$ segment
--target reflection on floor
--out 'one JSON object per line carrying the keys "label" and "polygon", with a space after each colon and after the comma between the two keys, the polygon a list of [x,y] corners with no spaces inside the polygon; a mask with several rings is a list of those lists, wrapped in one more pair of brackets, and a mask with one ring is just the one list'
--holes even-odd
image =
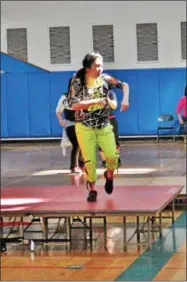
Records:
{"label": "reflection on floor", "polygon": [[[123,242],[121,226],[121,218],[116,216],[108,218],[107,235],[107,250],[104,249],[104,238],[101,223],[98,219],[94,230],[94,248],[92,253],[89,248],[89,243],[79,239],[84,238],[84,231],[79,229],[72,230],[74,239],[71,249],[65,243],[45,245],[37,244],[35,252],[30,252],[29,247],[14,244],[8,245],[8,251],[2,254],[1,263],[1,280],[66,280],[73,281],[82,280],[86,281],[101,280],[136,281],[159,280],[186,281],[186,213],[179,209],[175,215],[176,221],[173,227],[170,219],[163,219],[164,230],[164,237],[161,241],[154,232],[155,240],[151,251],[147,251],[145,247],[138,248],[134,245],[129,246],[127,252],[124,252],[122,246]],[[122,165],[115,179],[116,186],[133,185],[137,186],[150,185],[185,185],[182,194],[186,195],[186,149],[181,141],[169,142],[161,141],[159,145],[151,141],[137,142],[127,141],[122,144],[121,151]],[[1,185],[4,190],[9,186],[21,186],[72,185],[77,186],[84,183],[84,175],[70,175],[68,170],[69,156],[69,149],[67,156],[62,157],[60,145],[52,142],[51,144],[27,144],[7,145],[2,147],[1,159],[2,163],[1,180]],[[104,179],[102,173],[101,162],[98,155],[98,178],[97,185],[104,185]],[[132,234],[135,225],[134,218],[128,218],[128,237]],[[50,223],[51,236],[56,224],[56,220],[52,219]],[[37,231],[41,231],[40,225],[37,221],[31,228]],[[37,238],[41,237],[41,232],[34,232]],[[63,230],[63,220],[58,228]],[[28,231],[27,238],[31,235]]]}

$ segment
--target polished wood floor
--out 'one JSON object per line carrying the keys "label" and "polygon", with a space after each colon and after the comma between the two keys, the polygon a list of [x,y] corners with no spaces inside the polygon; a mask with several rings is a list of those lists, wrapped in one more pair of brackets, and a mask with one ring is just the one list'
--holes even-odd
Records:
{"label": "polished wood floor", "polygon": [[[164,218],[164,237],[162,241],[157,241],[157,235],[154,236],[155,244],[150,252],[147,252],[145,247],[138,248],[132,244],[125,253],[123,249],[122,231],[120,226],[121,218],[116,216],[108,219],[107,242],[107,252],[104,248],[103,239],[103,233],[98,229],[94,234],[96,238],[92,253],[89,248],[86,249],[84,242],[75,241],[71,250],[64,244],[52,244],[48,246],[37,245],[35,252],[30,252],[26,246],[16,245],[17,244],[8,245],[8,251],[1,256],[1,280],[10,281],[25,281],[23,280],[46,281],[53,280],[60,281],[97,281],[99,280],[106,281],[110,280],[127,281],[129,276],[132,282],[135,274],[139,275],[139,279],[161,281],[186,281],[186,239],[185,235],[186,229],[185,223],[180,220],[184,212],[180,210],[175,213],[176,226],[171,227],[171,220]],[[122,143],[121,151],[122,163],[122,173],[116,177],[115,181],[116,185],[154,185],[158,184],[167,185],[174,184],[176,185],[185,184],[186,180],[186,149],[182,141],[173,142],[161,141],[159,145],[153,141],[136,142],[132,141]],[[75,186],[84,182],[84,178],[79,177],[67,174],[64,170],[68,168],[69,156],[63,157],[61,151],[59,144],[54,143],[46,144],[31,144],[3,145],[1,157],[2,163],[2,188],[5,189],[9,186],[49,185],[65,185],[70,184]],[[128,234],[130,235],[134,227],[134,217],[128,219]],[[98,175],[98,185],[102,185],[104,182],[102,175]],[[75,231],[74,237],[78,239],[81,235],[80,231]],[[98,167],[100,167],[100,160],[98,155]]]}

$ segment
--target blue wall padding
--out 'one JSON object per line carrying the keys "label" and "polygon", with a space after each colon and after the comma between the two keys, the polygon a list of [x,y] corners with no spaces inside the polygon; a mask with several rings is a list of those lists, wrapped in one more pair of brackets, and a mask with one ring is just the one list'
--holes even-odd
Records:
{"label": "blue wall padding", "polygon": [[28,84],[27,73],[19,73],[13,74],[15,73],[9,73],[11,74],[7,74],[7,112],[8,130],[9,136],[7,137],[28,137],[30,136],[29,131],[29,110],[28,91],[29,93]]}
{"label": "blue wall padding", "polygon": [[[45,71],[45,70],[39,67],[32,64],[16,58],[8,55],[2,52],[0,52],[1,60],[1,70],[5,72],[13,73],[28,72],[41,72]],[[46,72],[48,72],[47,70]]]}
{"label": "blue wall padding", "polygon": [[7,89],[6,85],[7,77],[5,74],[1,74],[1,136],[4,137],[8,137],[8,132],[7,115]]}
{"label": "blue wall padding", "polygon": [[42,73],[30,73],[28,74],[28,78],[29,110],[29,135],[33,137],[37,137],[39,136],[43,137],[50,136],[51,134],[50,113],[50,95],[49,78],[49,74],[44,72]]}
{"label": "blue wall padding", "polygon": [[157,122],[157,118],[159,114],[159,90],[158,71],[153,69],[154,70],[149,70],[148,74],[146,70],[137,71],[137,79],[138,91],[137,95],[138,111],[138,133],[142,135],[155,134],[156,134]]}
{"label": "blue wall padding", "polygon": [[[58,100],[63,93],[66,92],[69,78],[73,75],[73,71],[53,72],[32,72],[28,71],[20,73],[7,73],[1,74],[1,137],[54,137],[61,136],[62,130],[57,121],[55,111]],[[135,136],[142,135],[149,135],[156,134],[157,124],[157,118],[160,113],[172,113],[177,119],[176,110],[176,106],[180,97],[184,95],[184,90],[186,83],[186,68],[173,68],[171,69],[145,69],[123,70],[110,70],[106,72],[115,76],[124,81],[128,82],[130,87],[130,107],[128,111],[121,113],[120,106],[122,95],[121,90],[116,90],[118,101],[118,107],[116,114],[119,124],[119,135],[131,135]]]}

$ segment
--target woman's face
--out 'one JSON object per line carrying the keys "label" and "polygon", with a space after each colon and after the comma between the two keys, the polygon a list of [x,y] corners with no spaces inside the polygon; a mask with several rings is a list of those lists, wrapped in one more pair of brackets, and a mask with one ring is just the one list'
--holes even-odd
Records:
{"label": "woman's face", "polygon": [[103,59],[99,57],[98,56],[92,64],[90,68],[87,68],[87,74],[92,77],[97,78],[103,71]]}

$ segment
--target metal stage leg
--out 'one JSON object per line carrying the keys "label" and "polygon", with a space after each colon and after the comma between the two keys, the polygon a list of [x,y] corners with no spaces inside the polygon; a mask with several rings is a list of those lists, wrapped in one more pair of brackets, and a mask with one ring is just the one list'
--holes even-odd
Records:
{"label": "metal stage leg", "polygon": [[140,243],[140,228],[139,230],[140,226],[140,219],[138,215],[137,217],[137,242]]}
{"label": "metal stage leg", "polygon": [[175,202],[173,199],[172,206],[172,224],[174,224],[175,220]]}
{"label": "metal stage leg", "polygon": [[126,218],[127,217],[123,216],[123,235],[124,247],[124,251],[127,251],[127,229]]}
{"label": "metal stage leg", "polygon": [[70,219],[66,217],[65,220],[65,234],[66,240],[69,240],[70,238],[70,229],[69,220],[67,219]]}
{"label": "metal stage leg", "polygon": [[106,217],[103,217],[103,221],[104,235],[104,247],[106,251],[107,249],[107,222]]}
{"label": "metal stage leg", "polygon": [[[84,234],[85,246],[87,250],[87,244],[88,246],[87,241],[87,229],[89,229],[85,227],[84,230]],[[87,226],[87,218],[85,217],[84,216],[83,221],[85,226]]]}
{"label": "metal stage leg", "polygon": [[162,237],[162,212],[160,212],[159,215],[159,235],[161,239]]}
{"label": "metal stage leg", "polygon": [[151,229],[150,226],[151,228],[150,223],[150,216],[148,216],[147,219],[148,234],[148,250],[151,250]]}
{"label": "metal stage leg", "polygon": [[175,232],[176,230],[174,226],[172,229],[171,227],[172,235],[173,249],[174,252],[178,251],[177,250],[176,237],[176,233]]}
{"label": "metal stage leg", "polygon": [[41,225],[43,233],[43,239],[44,241],[48,239],[48,233],[47,222],[47,218],[43,217],[40,218],[41,224]]}
{"label": "metal stage leg", "polygon": [[137,248],[139,252],[140,250],[140,230],[141,232],[140,227],[140,218],[141,217],[137,216]]}
{"label": "metal stage leg", "polygon": [[71,217],[68,217],[67,222],[68,227],[69,231],[68,230],[69,235],[70,249],[71,251],[72,245],[72,236],[71,223]]}
{"label": "metal stage leg", "polygon": [[92,217],[89,217],[89,236],[90,246],[91,252],[93,249],[93,239],[92,224]]}
{"label": "metal stage leg", "polygon": [[23,217],[20,217],[20,224],[19,229],[20,237],[23,237],[24,239],[24,232],[23,221]]}
{"label": "metal stage leg", "polygon": [[3,219],[4,218],[0,217],[0,225],[1,223],[0,230],[0,246],[1,252],[5,252],[7,249],[6,243],[4,238],[3,237]]}
{"label": "metal stage leg", "polygon": [[23,238],[22,243],[22,248],[24,248],[24,230],[23,221],[23,217],[20,217],[19,233],[20,237],[22,237]]}

